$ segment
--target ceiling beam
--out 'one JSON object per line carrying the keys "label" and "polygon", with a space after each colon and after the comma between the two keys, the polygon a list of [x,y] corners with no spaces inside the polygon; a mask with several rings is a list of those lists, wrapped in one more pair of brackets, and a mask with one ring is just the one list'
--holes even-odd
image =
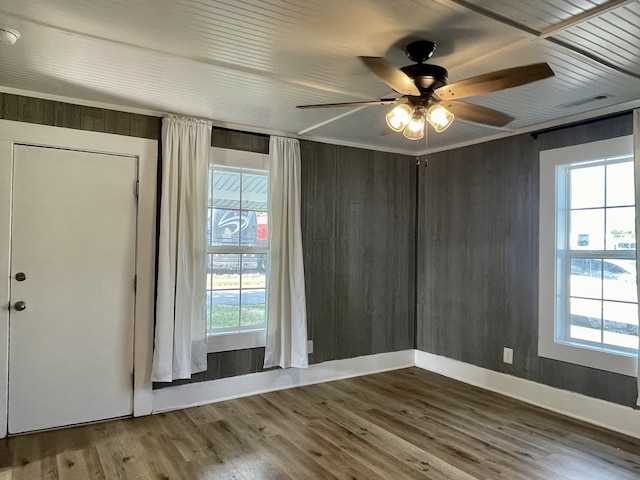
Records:
{"label": "ceiling beam", "polygon": [[332,117],[329,119],[304,129],[296,134],[300,136],[318,128],[355,113],[367,107],[365,106],[361,106],[359,107],[353,108],[339,115]]}
{"label": "ceiling beam", "polygon": [[600,15],[607,13],[615,9],[634,3],[637,0],[609,0],[609,1],[551,26],[539,32],[538,37],[542,39],[546,38],[593,19]]}
{"label": "ceiling beam", "polygon": [[471,3],[466,0],[435,0],[441,3],[453,4],[531,35],[531,37],[511,44],[465,63],[465,67],[510,51],[516,50],[534,42],[547,41],[593,61],[619,73],[635,78],[640,80],[640,75],[610,62],[600,56],[584,50],[552,36],[593,19],[603,14],[636,2],[638,0],[612,0],[564,20],[541,31],[536,30],[512,19],[491,11],[481,6]]}

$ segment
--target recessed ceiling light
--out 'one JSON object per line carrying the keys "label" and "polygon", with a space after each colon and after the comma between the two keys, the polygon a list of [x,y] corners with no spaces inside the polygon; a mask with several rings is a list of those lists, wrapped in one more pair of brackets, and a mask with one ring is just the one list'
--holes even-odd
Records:
{"label": "recessed ceiling light", "polygon": [[4,44],[11,45],[15,44],[21,36],[19,32],[13,29],[2,27],[0,27],[0,44]]}

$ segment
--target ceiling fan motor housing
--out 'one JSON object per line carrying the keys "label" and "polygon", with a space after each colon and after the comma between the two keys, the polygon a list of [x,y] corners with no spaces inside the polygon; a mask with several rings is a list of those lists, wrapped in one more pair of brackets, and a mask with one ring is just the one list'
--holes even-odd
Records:
{"label": "ceiling fan motor housing", "polygon": [[409,59],[417,63],[423,63],[431,57],[435,51],[436,47],[436,43],[426,40],[419,40],[409,43],[405,48],[405,53]]}
{"label": "ceiling fan motor housing", "polygon": [[446,69],[437,65],[419,63],[417,64],[409,65],[401,68],[402,71],[412,79],[413,79],[415,84],[423,94],[431,93],[435,90],[447,84],[448,80],[448,73]]}

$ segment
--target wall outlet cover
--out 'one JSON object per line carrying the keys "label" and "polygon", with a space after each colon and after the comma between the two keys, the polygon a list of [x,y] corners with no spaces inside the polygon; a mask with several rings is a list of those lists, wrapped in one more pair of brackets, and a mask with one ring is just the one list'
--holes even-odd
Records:
{"label": "wall outlet cover", "polygon": [[513,349],[505,347],[504,346],[503,355],[503,362],[509,364],[513,364]]}
{"label": "wall outlet cover", "polygon": [[307,348],[308,354],[312,354],[313,352],[313,340],[307,340]]}

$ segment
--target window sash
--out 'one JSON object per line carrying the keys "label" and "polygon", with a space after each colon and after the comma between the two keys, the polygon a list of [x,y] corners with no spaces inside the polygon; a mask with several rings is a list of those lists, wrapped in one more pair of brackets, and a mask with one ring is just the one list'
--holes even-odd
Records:
{"label": "window sash", "polygon": [[[214,289],[212,284],[207,286],[207,295],[211,302],[211,313],[215,307],[212,296],[217,292],[228,291],[237,291],[239,296],[237,305],[238,313],[238,324],[234,326],[208,329],[207,334],[211,338],[231,335],[242,337],[250,335],[254,332],[264,331],[266,324],[266,292],[268,288],[266,277],[264,288],[249,287],[243,285],[242,276],[249,274],[240,268],[235,274],[239,275],[237,288],[233,287],[226,289]],[[211,163],[208,183],[209,195],[208,212],[217,208],[225,209],[222,207],[213,207],[216,203],[213,193],[214,189],[214,180],[216,172],[232,172],[240,174],[238,197],[238,206],[226,210],[235,210],[239,212],[262,211],[269,213],[269,204],[267,196],[267,209],[242,208],[243,180],[245,174],[265,176],[268,182],[268,173],[265,169],[248,168],[244,166],[240,167]],[[261,324],[241,325],[242,307],[242,297],[244,293],[257,290],[265,290],[265,318]],[[267,239],[267,245],[252,246],[242,245],[217,245],[207,244],[206,249],[206,259],[211,254],[262,254],[267,256],[267,266],[269,262],[270,247]],[[234,344],[234,341],[221,340],[226,344]],[[213,241],[213,224],[211,224],[211,241]],[[212,281],[216,272],[208,273]],[[214,217],[211,213],[211,223]],[[209,325],[209,317],[206,324]],[[257,341],[253,338],[252,342]]]}
{"label": "window sash", "polygon": [[[604,166],[625,163],[633,163],[633,155],[626,154],[619,156],[557,165],[556,170],[556,279],[555,283],[556,301],[554,320],[555,342],[572,346],[607,351],[615,354],[626,355],[636,355],[638,350],[611,344],[605,341],[605,320],[601,306],[600,319],[600,342],[576,338],[572,334],[571,329],[573,324],[570,306],[571,299],[582,298],[571,293],[572,259],[576,258],[598,260],[602,261],[601,282],[604,282],[604,262],[608,259],[625,259],[636,260],[636,250],[606,250],[570,249],[571,224],[571,212],[598,209],[604,209],[604,225],[603,238],[606,239],[607,212],[611,209],[629,207],[635,207],[635,205],[623,205],[607,206],[607,185],[606,176],[603,180],[604,186],[604,197],[602,205],[585,208],[571,208],[571,201],[572,195],[570,177],[572,171],[597,166]],[[602,303],[608,301],[601,292],[601,297],[592,299]],[[628,302],[615,300],[614,302],[638,305],[638,302]]]}

